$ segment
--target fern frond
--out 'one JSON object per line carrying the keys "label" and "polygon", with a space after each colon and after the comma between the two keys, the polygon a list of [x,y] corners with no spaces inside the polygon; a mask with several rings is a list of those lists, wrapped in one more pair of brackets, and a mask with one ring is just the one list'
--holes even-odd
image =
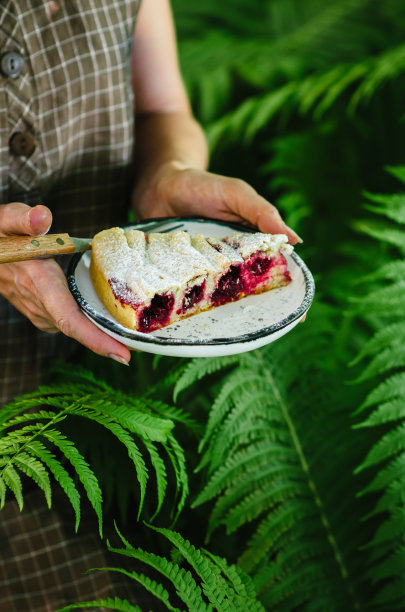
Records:
{"label": "fern frond", "polygon": [[0,476],[0,510],[3,509],[3,508],[5,504],[7,488],[5,483],[3,477]]}
{"label": "fern frond", "polygon": [[[233,483],[238,483],[241,476],[261,465],[270,463],[271,465],[280,456],[280,445],[271,440],[267,440],[253,444],[247,448],[243,448],[229,456],[224,464],[215,471],[205,487],[195,499],[192,506],[195,507],[211,499],[217,495],[222,491],[229,488]],[[283,449],[283,456],[288,462],[288,457],[292,462],[295,456],[293,449]]]}
{"label": "fern frond", "polygon": [[[165,457],[172,463],[178,497],[177,514],[183,509],[188,490],[188,481],[184,453],[173,434],[174,421],[166,415],[166,404],[151,398],[130,396],[119,390],[115,390],[80,368],[75,372],[71,367],[57,366],[58,378],[54,384],[46,385],[15,400],[0,413],[0,429],[5,433],[0,439],[0,460],[6,456],[9,464],[31,477],[44,492],[50,505],[50,483],[47,479],[48,469],[63,489],[74,509],[77,530],[80,519],[80,496],[72,478],[63,466],[61,460],[50,452],[50,446],[54,446],[70,464],[77,475],[98,518],[100,533],[102,528],[101,506],[102,502],[101,488],[94,471],[71,438],[78,430],[74,427],[68,436],[57,428],[62,425],[66,430],[69,419],[84,419],[101,427],[123,446],[136,473],[136,481],[140,488],[138,510],[138,518],[142,511],[149,476],[145,461],[147,456],[155,472],[157,491],[157,503],[155,514],[162,508],[167,489],[167,473]],[[16,475],[12,472],[1,482],[18,496],[21,506],[22,496]],[[181,409],[173,408],[172,413],[177,420],[189,421]],[[72,374],[73,384],[58,380],[66,374]]]}
{"label": "fern frond", "polygon": [[368,100],[385,81],[399,77],[405,70],[405,45],[402,44],[389,50],[378,57],[369,73],[353,95],[350,105],[350,110],[353,112],[362,100]]}
{"label": "fern frond", "polygon": [[31,440],[26,446],[26,450],[35,456],[46,465],[65,493],[74,510],[75,518],[75,530],[77,533],[80,521],[80,496],[73,480],[69,474],[63,466],[47,448],[42,443],[37,440]]}
{"label": "fern frond", "polygon": [[405,252],[405,239],[403,231],[394,227],[388,226],[384,227],[381,223],[371,220],[364,220],[362,221],[356,221],[351,224],[354,230],[370,236],[382,242],[385,242],[400,249],[401,252]]}
{"label": "fern frond", "polygon": [[401,372],[386,379],[369,393],[365,400],[354,414],[355,415],[376,404],[384,402],[389,400],[403,398],[405,399],[405,372]]}
{"label": "fern frond", "polygon": [[253,390],[262,383],[262,377],[255,372],[249,369],[244,369],[240,368],[233,372],[227,376],[219,393],[215,400],[211,410],[205,432],[199,445],[199,452],[201,452],[209,439],[218,425],[223,419],[225,415],[231,408],[234,396],[238,396],[240,392],[245,392],[246,388],[252,386]]}
{"label": "fern frond", "polygon": [[184,452],[182,448],[175,438],[174,436],[169,436],[169,440],[170,446],[166,444],[165,448],[170,458],[176,477],[176,493],[178,496],[177,509],[174,520],[175,522],[183,508],[189,492],[188,475],[186,467],[186,461]]}
{"label": "fern frond", "polygon": [[[144,551],[141,549],[136,549],[132,547],[123,549],[116,548],[109,546],[109,550],[116,553],[139,560],[160,573],[173,583],[177,594],[190,609],[200,610],[208,612],[208,608],[202,598],[202,591],[190,572],[180,567],[176,564],[158,555]],[[131,572],[126,574],[137,581],[137,575]],[[123,573],[126,571],[117,568],[117,571]]]}
{"label": "fern frond", "polygon": [[399,181],[405,184],[405,166],[386,166],[385,168],[387,172],[389,172],[392,176],[396,177]]}
{"label": "fern frond", "polygon": [[355,359],[352,360],[351,365],[357,364],[360,361],[366,357],[377,353],[385,348],[392,343],[394,343],[400,338],[405,336],[405,322],[399,321],[383,327],[374,334],[362,347]]}
{"label": "fern frond", "polygon": [[51,485],[48,473],[42,462],[32,456],[27,452],[20,452],[13,460],[14,465],[17,467],[34,481],[44,493],[47,503],[49,509],[51,506]]}
{"label": "fern frond", "polygon": [[[356,303],[358,312],[376,311],[380,316],[389,315],[393,316],[400,315],[403,311],[403,306],[405,295],[405,280],[401,279],[401,280],[371,291],[368,295],[358,300],[353,299],[353,303]],[[404,238],[404,246],[405,244],[405,236]]]}
{"label": "fern frond", "polygon": [[379,463],[397,454],[397,453],[405,451],[405,423],[403,423],[382,437],[377,444],[375,444],[357,471],[360,472],[366,468]]}
{"label": "fern frond", "polygon": [[[96,411],[92,406],[90,409],[85,405],[76,411],[77,415],[90,417],[92,421],[97,422],[112,433],[125,447],[130,458],[135,468],[140,488],[140,496],[138,512],[138,520],[142,511],[148,477],[148,472],[143,457],[131,435],[120,425],[97,413],[100,409],[100,404],[96,402]],[[124,421],[127,425],[128,422],[125,418]],[[110,412],[106,410],[107,415]]]}
{"label": "fern frond", "polygon": [[[235,566],[228,564],[226,560],[203,549],[198,549],[176,532],[167,529],[150,526],[154,531],[163,536],[175,547],[176,555],[172,555],[172,560],[134,547],[125,538],[116,527],[117,533],[123,544],[123,548],[115,548],[108,543],[109,551],[144,564],[148,569],[158,573],[168,581],[180,600],[184,602],[188,610],[203,612],[245,612],[250,609],[254,612],[265,612],[262,604],[258,601],[253,583],[244,572]],[[116,567],[106,567],[104,568],[95,568],[89,571],[110,571],[119,573],[140,584],[173,612],[182,612],[171,604],[168,590],[154,579],[143,573]],[[64,608],[61,612],[79,607],[78,603]],[[115,602],[112,598],[104,601]]]}
{"label": "fern frond", "polygon": [[353,382],[361,382],[372,379],[382,374],[389,373],[393,368],[405,366],[405,347],[401,338],[397,336],[396,340],[384,349],[377,353],[371,360],[363,371]]}
{"label": "fern frond", "polygon": [[116,597],[83,602],[76,604],[69,605],[59,609],[55,612],[67,612],[71,610],[75,610],[85,608],[105,608],[109,610],[115,610],[121,612],[143,612],[139,606],[134,606],[127,600]]}
{"label": "fern frond", "polygon": [[372,204],[368,203],[364,205],[364,208],[376,214],[381,215],[399,224],[405,224],[405,194],[376,194],[365,191],[363,194]]}
{"label": "fern frond", "polygon": [[[174,607],[170,604],[168,591],[160,584],[156,581],[151,579],[143,574],[133,571],[128,571],[122,568],[106,567],[101,568],[94,568],[90,571],[109,571],[119,573],[124,575],[140,584],[150,593],[165,604],[166,608],[172,612],[181,612],[179,609]],[[115,552],[119,552],[121,549],[109,549]]]}
{"label": "fern frond", "polygon": [[97,516],[99,528],[100,536],[102,536],[102,513],[101,509],[102,501],[102,494],[96,476],[84,458],[73,444],[64,436],[58,431],[49,429],[43,432],[44,437],[57,447],[71,464],[75,470],[86,492],[88,498]]}
{"label": "fern frond", "polygon": [[248,354],[243,355],[245,356],[235,355],[209,359],[193,359],[179,372],[173,394],[174,400],[176,400],[180,393],[192,385],[197,381],[208,375],[231,366],[242,361],[245,362],[249,362],[250,358]]}
{"label": "fern frond", "polygon": [[[23,502],[22,485],[20,477],[18,473],[9,462],[2,468],[2,479],[5,485],[11,490],[15,497],[17,501],[20,511],[23,509]],[[4,459],[10,459],[5,457]]]}

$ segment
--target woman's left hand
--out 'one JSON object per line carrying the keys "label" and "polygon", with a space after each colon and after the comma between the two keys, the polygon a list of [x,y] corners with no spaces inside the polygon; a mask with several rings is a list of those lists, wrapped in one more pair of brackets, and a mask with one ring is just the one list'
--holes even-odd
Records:
{"label": "woman's left hand", "polygon": [[141,189],[136,189],[134,195],[134,208],[139,218],[144,218],[174,216],[201,216],[242,223],[255,227],[263,233],[283,233],[287,235],[291,244],[295,244],[302,241],[296,233],[284,223],[276,207],[261,196],[247,183],[240,179],[226,177],[202,170],[187,167],[177,162],[169,162],[161,165],[158,171],[148,180],[144,180]]}

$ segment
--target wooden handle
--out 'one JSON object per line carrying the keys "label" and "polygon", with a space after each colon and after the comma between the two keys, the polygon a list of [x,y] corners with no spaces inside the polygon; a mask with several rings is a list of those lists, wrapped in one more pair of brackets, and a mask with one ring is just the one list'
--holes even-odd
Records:
{"label": "wooden handle", "polygon": [[42,257],[50,257],[54,255],[70,253],[75,251],[75,246],[67,233],[61,234],[51,234],[40,236],[20,236],[0,237],[0,263],[7,263],[34,259]]}

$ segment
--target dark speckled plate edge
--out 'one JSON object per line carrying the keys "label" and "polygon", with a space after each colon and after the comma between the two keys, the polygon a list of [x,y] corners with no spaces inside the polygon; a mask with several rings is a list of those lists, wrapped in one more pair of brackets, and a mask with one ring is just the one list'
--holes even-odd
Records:
{"label": "dark speckled plate edge", "polygon": [[[313,277],[307,266],[296,253],[292,252],[290,256],[299,267],[303,274],[305,282],[305,294],[300,306],[287,317],[272,325],[250,333],[233,337],[215,338],[208,340],[197,339],[191,340],[159,337],[131,330],[105,317],[92,307],[82,296],[76,282],[75,271],[84,253],[77,253],[70,262],[67,274],[67,280],[70,291],[81,309],[93,320],[103,327],[120,336],[120,337],[147,344],[179,346],[218,345],[242,343],[250,342],[259,338],[270,336],[302,318],[311,306],[315,292],[315,285]],[[171,223],[191,222],[206,223],[212,223],[225,226],[237,231],[252,232],[258,231],[236,223],[209,218],[179,217],[162,218],[161,217],[130,224],[125,228],[138,228],[146,231],[148,223],[164,222]]]}

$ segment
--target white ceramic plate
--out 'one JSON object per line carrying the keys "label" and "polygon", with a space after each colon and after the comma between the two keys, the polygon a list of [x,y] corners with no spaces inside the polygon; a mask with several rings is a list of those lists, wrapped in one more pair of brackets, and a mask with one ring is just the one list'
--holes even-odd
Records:
{"label": "white ceramic plate", "polygon": [[[98,327],[130,348],[157,354],[184,357],[206,357],[230,355],[252,350],[272,342],[290,331],[300,321],[311,305],[314,294],[314,283],[312,275],[302,260],[295,252],[286,256],[292,281],[288,286],[245,298],[190,317],[181,321],[147,334],[131,330],[118,322],[102,303],[95,291],[89,275],[90,251],[74,256],[71,262],[68,273],[68,284],[73,295],[82,310]],[[173,231],[178,228],[191,234],[199,233],[208,236],[223,237],[238,231],[252,231],[245,227],[235,224],[214,220],[177,217],[178,218],[157,219],[131,225],[144,231]]]}

